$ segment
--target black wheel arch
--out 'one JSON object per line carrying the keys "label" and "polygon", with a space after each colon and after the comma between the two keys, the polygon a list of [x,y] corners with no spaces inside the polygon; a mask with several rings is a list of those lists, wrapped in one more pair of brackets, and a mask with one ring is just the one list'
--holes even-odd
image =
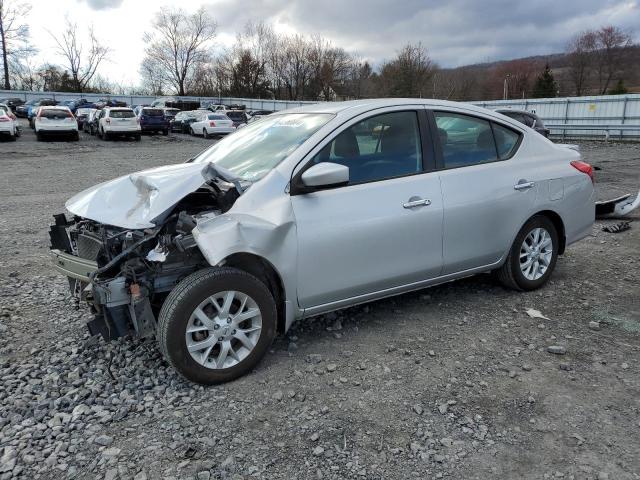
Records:
{"label": "black wheel arch", "polygon": [[286,298],[284,284],[280,275],[273,265],[267,259],[251,253],[235,253],[226,258],[221,262],[221,266],[227,266],[242,270],[254,276],[263,282],[272,293],[276,302],[277,316],[277,333],[284,333],[286,329],[286,315],[285,302]]}

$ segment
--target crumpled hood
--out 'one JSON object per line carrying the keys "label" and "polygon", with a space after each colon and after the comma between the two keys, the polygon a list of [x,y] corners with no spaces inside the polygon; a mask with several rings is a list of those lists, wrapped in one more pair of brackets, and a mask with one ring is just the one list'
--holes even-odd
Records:
{"label": "crumpled hood", "polygon": [[139,229],[155,227],[153,220],[160,216],[189,194],[197,190],[211,177],[208,173],[211,167],[210,163],[183,163],[175,165],[162,166],[127,175],[96,185],[77,194],[66,202],[65,207],[73,214],[102,223],[128,229]]}

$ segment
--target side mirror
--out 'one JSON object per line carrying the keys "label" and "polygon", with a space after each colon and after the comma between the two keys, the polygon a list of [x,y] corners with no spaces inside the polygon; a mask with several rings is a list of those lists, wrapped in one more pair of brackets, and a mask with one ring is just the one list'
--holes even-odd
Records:
{"label": "side mirror", "polygon": [[302,183],[305,187],[309,187],[312,189],[318,189],[328,187],[334,187],[347,184],[349,181],[349,168],[343,165],[334,163],[324,162],[313,166],[304,172],[301,177]]}

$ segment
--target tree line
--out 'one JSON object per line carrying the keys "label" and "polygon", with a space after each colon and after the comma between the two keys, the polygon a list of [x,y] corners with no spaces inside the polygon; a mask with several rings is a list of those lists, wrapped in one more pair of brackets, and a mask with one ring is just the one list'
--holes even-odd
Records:
{"label": "tree line", "polygon": [[634,48],[630,34],[614,26],[582,32],[569,42],[561,64],[553,65],[549,58],[524,59],[448,69],[439,67],[421,43],[403,45],[395,56],[375,67],[365,60],[319,35],[284,34],[275,32],[272,26],[263,22],[250,22],[238,33],[232,46],[222,49],[216,42],[218,27],[204,7],[190,14],[181,9],[161,8],[154,16],[152,27],[143,36],[145,55],[139,66],[141,86],[116,85],[98,74],[101,65],[108,61],[112,52],[90,27],[86,33],[68,18],[61,33],[50,34],[59,62],[34,65],[33,60],[36,49],[31,45],[26,17],[31,6],[21,0],[0,0],[0,45],[2,49],[2,81],[5,89],[41,90],[122,94],[177,95],[239,97],[291,100],[333,100],[374,97],[426,97],[459,100],[477,100],[502,98],[546,97],[600,93],[624,93],[623,76],[628,55]]}

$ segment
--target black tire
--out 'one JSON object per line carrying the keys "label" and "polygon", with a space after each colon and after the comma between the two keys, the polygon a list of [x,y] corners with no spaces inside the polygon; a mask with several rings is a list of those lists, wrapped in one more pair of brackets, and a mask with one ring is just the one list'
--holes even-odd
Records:
{"label": "black tire", "polygon": [[18,127],[16,127],[15,132],[15,137],[17,138],[21,136],[21,129]]}
{"label": "black tire", "polygon": [[167,136],[169,133],[169,131],[165,129],[165,130],[162,131],[162,135],[165,136]]}
{"label": "black tire", "polygon": [[36,132],[36,137],[37,141],[42,141],[44,140],[44,136],[39,132]]}
{"label": "black tire", "polygon": [[72,138],[73,141],[79,141],[79,132],[76,131]]}
{"label": "black tire", "polygon": [[[165,358],[179,373],[189,380],[200,384],[211,385],[233,380],[251,371],[266,353],[276,335],[277,316],[274,298],[264,283],[255,277],[243,271],[227,267],[214,267],[201,270],[185,278],[170,292],[160,311],[157,332],[159,346]],[[198,364],[191,356],[187,349],[185,337],[186,326],[193,311],[202,301],[218,292],[232,290],[247,294],[256,301],[262,316],[261,334],[255,346],[248,356],[232,367],[221,369],[211,369]]]}
{"label": "black tire", "polygon": [[134,136],[134,140],[136,141],[140,141],[141,139],[141,134],[137,134]]}
{"label": "black tire", "polygon": [[191,136],[195,136],[195,133],[193,129],[194,128],[190,128],[190,132],[189,132]]}
{"label": "black tire", "polygon": [[105,129],[101,129],[101,133],[100,138],[101,138],[105,141],[108,141],[109,139],[110,138],[108,133],[103,130]]}
{"label": "black tire", "polygon": [[206,131],[206,128],[203,128],[203,136],[205,139],[209,139],[210,138],[210,134],[209,136],[207,129]]}
{"label": "black tire", "polygon": [[[527,221],[521,229],[516,237],[505,262],[500,268],[494,271],[496,278],[507,288],[520,291],[529,291],[537,289],[543,286],[549,279],[553,272],[557,261],[559,245],[558,233],[555,226],[551,220],[545,216],[541,215],[536,215]],[[544,274],[539,278],[535,280],[527,279],[521,269],[520,264],[520,250],[525,238],[536,228],[544,228],[550,235],[552,242],[552,256],[548,267]]]}

